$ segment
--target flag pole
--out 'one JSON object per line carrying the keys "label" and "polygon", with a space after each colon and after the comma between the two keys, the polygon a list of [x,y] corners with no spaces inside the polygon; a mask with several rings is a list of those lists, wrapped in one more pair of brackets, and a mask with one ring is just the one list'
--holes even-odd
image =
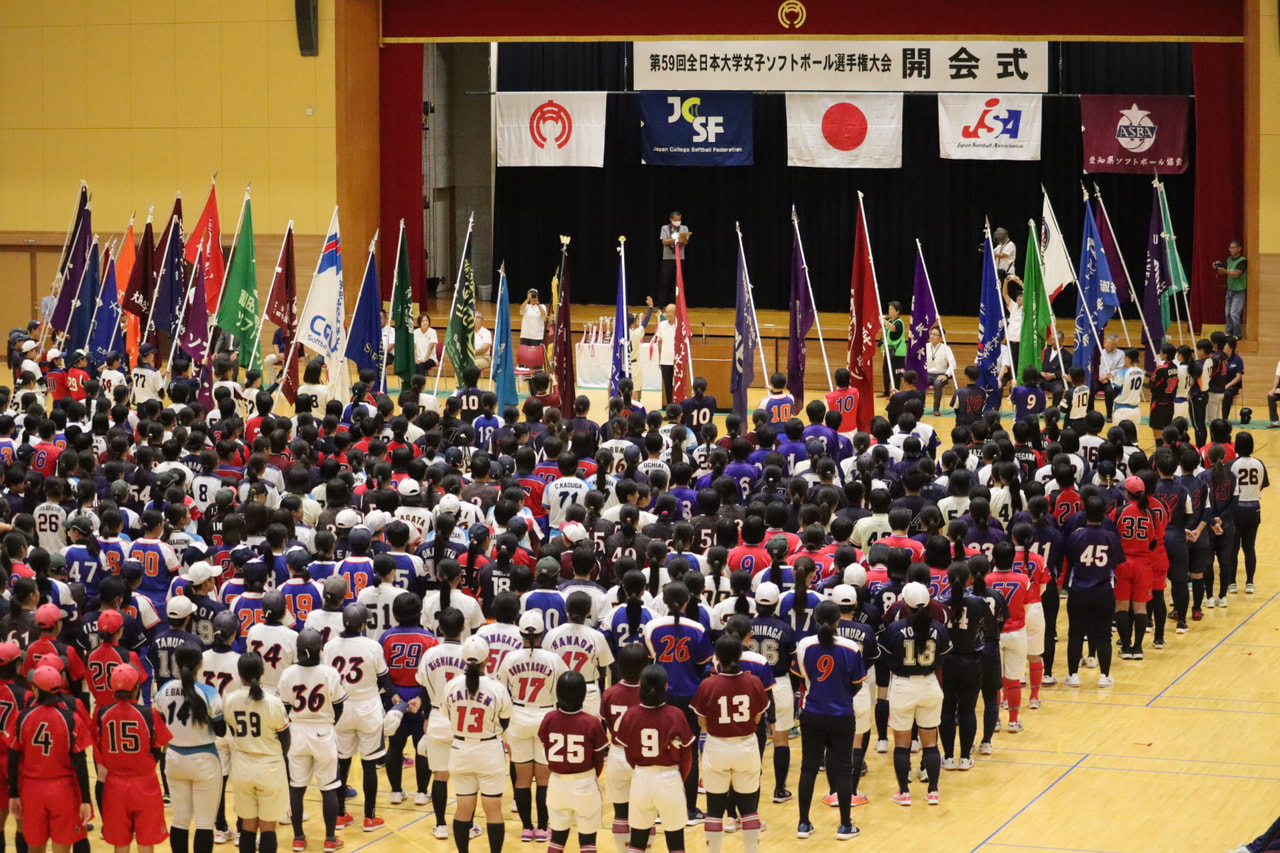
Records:
{"label": "flag pole", "polygon": [[814,325],[817,330],[824,363],[829,390],[834,391],[833,378],[829,363],[817,308],[813,292],[802,241],[798,226],[798,219],[794,203],[791,210],[791,217],[798,247],[800,252],[802,266],[804,270],[806,284],[814,317]]}
{"label": "flag pole", "polygon": [[[298,345],[296,329],[297,323],[296,293],[295,295],[294,317],[295,333],[287,352],[281,375],[286,377],[296,357]],[[277,263],[273,270],[273,286],[274,282],[275,270],[281,269],[280,260],[283,256],[288,243],[289,237],[293,232],[294,220],[290,220],[287,225],[280,252],[277,258]],[[283,381],[273,397],[278,402],[278,397],[283,391]],[[268,292],[267,300],[269,304],[273,290]]]}
{"label": "flag pole", "polygon": [[[167,378],[171,378],[172,366],[175,354],[179,346],[179,342],[182,332],[183,321],[186,315],[186,311],[192,294],[190,286],[184,279],[183,301],[179,311],[178,318],[172,338],[169,358],[164,372]],[[199,265],[203,259],[203,246],[198,244],[195,264]],[[193,266],[193,270],[197,267]]]}
{"label": "flag pole", "polygon": [[[496,304],[501,304],[502,294],[508,287],[505,269],[505,259],[500,263],[499,274],[500,272],[499,290]],[[489,379],[491,390],[496,390],[496,386],[494,378],[494,373],[496,365],[496,359],[493,358],[494,353],[491,347],[490,356],[490,374]],[[508,302],[508,316],[510,311]],[[495,327],[497,318],[495,316]],[[562,265],[563,263],[563,254],[562,256]]]}
{"label": "flag pole", "polygon": [[[686,348],[688,376],[687,381],[691,387],[694,377],[692,350],[692,330],[687,324],[685,328],[686,336]],[[677,239],[674,244],[675,254],[679,263],[681,250]],[[679,296],[685,299],[686,309],[686,317],[687,315],[687,296],[681,286]],[[683,273],[681,272],[679,284],[683,285]],[[677,335],[679,332],[677,321]]]}
{"label": "flag pole", "polygon": [[[1036,255],[1041,271],[1041,288],[1048,307],[1051,334],[1053,335],[1053,343],[1056,349],[1060,370],[1065,376],[1066,372],[1065,365],[1061,353],[1061,348],[1058,342],[1058,332],[1056,324],[1056,317],[1053,310],[1052,301],[1049,297],[1047,289],[1044,285],[1045,268],[1043,255],[1037,248]],[[1028,224],[1032,232],[1035,233],[1035,219],[1029,219]]]}
{"label": "flag pole", "polygon": [[[216,318],[226,291],[227,280],[231,266],[229,262],[234,256],[244,218],[245,210],[250,198],[250,186],[246,186],[244,197],[242,202],[227,264],[225,268],[217,303],[211,318],[211,323],[216,323]],[[292,226],[292,219],[289,226]]]}
{"label": "flag pole", "polygon": [[[920,239],[916,237],[916,242],[918,254],[924,274],[927,288],[930,296],[930,300],[933,305],[937,324],[943,344],[948,345],[944,327],[941,316],[937,311],[936,298],[933,291]],[[951,377],[954,386],[959,384],[953,367],[947,372]]]}
{"label": "flag pole", "polygon": [[[458,295],[460,289],[469,245],[474,225],[474,211],[469,218],[468,228],[460,261],[449,313],[449,322],[450,324],[456,307]],[[432,394],[437,395],[440,382],[442,376],[444,357],[447,353],[441,353],[439,362],[437,366],[437,373]],[[448,323],[446,329],[446,341],[448,334]]]}
{"label": "flag pole", "polygon": [[[614,328],[615,342],[619,334],[623,335],[623,347],[625,358],[622,359],[622,368],[625,378],[632,379],[630,329],[629,327],[620,330]],[[618,239],[618,251],[620,258],[620,278],[623,295],[624,316],[631,317],[627,309],[627,296],[625,258],[625,245],[626,239],[625,235],[620,235]],[[638,389],[633,388],[633,394],[641,394],[644,388]]]}
{"label": "flag pole", "polygon": [[154,312],[157,301],[160,284],[168,257],[169,247],[173,237],[174,227],[177,222],[177,216],[172,216],[168,234],[162,254],[161,264],[157,271],[156,279],[148,314],[147,323],[142,334],[142,341],[149,337],[154,327]]}
{"label": "flag pole", "polygon": [[756,349],[760,359],[763,374],[767,385],[769,372],[765,360],[762,342],[760,338],[758,317],[755,308],[753,290],[747,265],[740,223],[735,220],[735,229],[743,264],[744,276],[747,287],[747,294],[752,315],[753,326],[756,333]]}
{"label": "flag pole", "polygon": [[[96,305],[92,314],[90,326],[87,339],[83,348],[87,354],[96,328],[97,312]],[[107,264],[103,263],[101,267],[102,271],[102,276],[99,280],[99,300],[101,300],[101,293],[107,269]],[[115,240],[111,240],[104,249],[104,255],[109,261],[111,256],[111,251]],[[99,236],[95,234],[94,243],[96,244]]]}
{"label": "flag pole", "polygon": [[[1185,278],[1185,270],[1181,294],[1183,298],[1183,304],[1186,309],[1188,331],[1193,345],[1196,339],[1196,333],[1192,322],[1189,301],[1187,294],[1190,284]],[[1176,243],[1177,239],[1170,220],[1166,239],[1173,247],[1173,254],[1177,255]],[[1162,211],[1167,214],[1169,210],[1166,193],[1162,181],[1158,186],[1162,201]],[[1177,293],[1174,297],[1175,307],[1177,303]]]}
{"label": "flag pole", "polygon": [[[1109,215],[1097,184],[1094,181],[1094,195],[1115,243],[1119,262],[1127,280],[1129,280],[1131,301],[1137,309],[1143,329],[1146,330],[1146,321],[1140,299],[1134,297],[1133,278],[1128,274],[1128,269],[1118,242],[1115,238],[1115,233]],[[1158,360],[1159,355],[1152,341],[1148,340],[1148,345]],[[1126,341],[1131,348],[1130,339],[1126,328]]]}
{"label": "flag pole", "polygon": [[[68,255],[79,232],[78,226],[83,224],[77,222],[80,209],[79,203],[80,195],[78,190],[77,195],[77,201],[60,256],[59,270],[55,275],[51,293],[55,301],[55,306],[62,289],[65,285],[65,266],[69,259]],[[41,332],[39,340],[39,350],[43,353],[51,325],[51,317],[47,318],[41,317]],[[80,191],[87,187],[87,182],[81,180]]]}
{"label": "flag pole", "polygon": [[[883,329],[883,310],[878,288],[878,277],[875,270],[873,253],[871,247],[863,200],[864,194],[858,190],[859,211],[863,225],[863,229],[867,239],[868,260],[872,274],[872,283],[877,305],[877,314]],[[893,391],[897,390],[896,380],[893,369],[887,334],[882,334],[883,340],[882,348],[888,370],[890,387]]]}
{"label": "flag pole", "polygon": [[65,268],[65,264],[68,260],[67,256],[74,236],[76,221],[80,211],[80,195],[87,190],[88,185],[86,180],[81,179],[77,192],[77,200],[73,209],[73,213],[64,238],[64,243],[60,255],[60,265],[59,274]]}
{"label": "flag pole", "polygon": [[[87,276],[88,270],[88,255],[85,256],[84,263],[84,267],[76,286],[76,291],[73,295],[72,308],[72,317],[77,309],[83,287],[84,281]],[[67,336],[66,345],[73,349],[78,349],[75,345],[76,341],[71,340],[70,327],[65,335]],[[99,238],[99,234],[94,234],[89,248],[89,252],[93,252],[98,243]],[[68,326],[72,325],[69,320]],[[87,205],[86,210],[90,209]]]}
{"label": "flag pole", "polygon": [[[1117,296],[1117,305],[1116,314],[1120,319],[1121,327],[1125,337],[1126,349],[1132,348],[1132,340],[1123,316],[1118,306],[1119,300]],[[1126,279],[1130,284],[1130,293],[1132,297],[1132,283],[1130,279],[1122,256],[1119,256],[1119,248],[1118,243],[1116,245],[1119,263]],[[1088,208],[1088,204],[1090,199],[1087,187],[1082,178],[1081,186],[1083,197],[1086,204],[1086,211]],[[1111,230],[1109,217],[1106,217],[1108,231],[1112,233],[1114,241],[1114,231]],[[1104,255],[1107,254],[1103,245],[1102,250]],[[1099,203],[1101,207],[1100,196]]]}

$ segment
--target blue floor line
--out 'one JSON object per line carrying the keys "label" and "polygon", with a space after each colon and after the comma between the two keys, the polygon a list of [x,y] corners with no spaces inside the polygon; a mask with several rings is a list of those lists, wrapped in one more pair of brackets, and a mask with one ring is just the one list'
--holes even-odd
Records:
{"label": "blue floor line", "polygon": [[988,836],[970,852],[975,853],[989,842],[1028,809],[1037,802],[1074,770],[1078,768],[1089,756],[1085,754],[1061,774],[1051,783]]}

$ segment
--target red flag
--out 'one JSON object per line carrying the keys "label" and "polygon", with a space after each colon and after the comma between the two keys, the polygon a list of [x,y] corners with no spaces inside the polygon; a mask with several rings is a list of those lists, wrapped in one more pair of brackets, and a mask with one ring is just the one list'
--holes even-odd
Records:
{"label": "red flag", "polygon": [[[117,276],[117,299],[123,309],[131,281],[132,271],[137,257],[133,221],[131,220],[121,245],[116,262]],[[140,324],[138,315],[124,311],[122,315],[125,326],[125,343],[127,352],[136,353],[140,346]]]}
{"label": "red flag", "polygon": [[287,228],[283,244],[274,272],[267,300],[265,316],[283,330],[286,349],[286,359],[281,380],[281,391],[291,404],[295,402],[298,385],[298,355],[294,342],[297,330],[296,291],[296,277],[293,227],[291,222]]}
{"label": "red flag", "polygon": [[[224,281],[225,263],[223,255],[215,185],[211,187],[206,203],[193,230],[190,234],[185,249],[185,261],[193,265],[203,246],[203,261],[207,310],[212,317],[217,310]],[[205,242],[207,236],[210,242]]]}
{"label": "red flag", "polygon": [[148,316],[154,294],[156,273],[155,262],[155,245],[152,221],[148,216],[140,244],[137,249],[128,274],[128,282],[121,307],[127,312],[145,320]]}
{"label": "red flag", "polygon": [[875,377],[877,357],[875,339],[880,323],[879,303],[876,279],[860,192],[859,209],[856,228],[850,298],[850,314],[848,364],[851,376],[851,385],[859,394],[857,425],[859,429],[867,429],[874,414],[875,398]]}
{"label": "red flag", "polygon": [[567,256],[567,238],[562,238],[562,256],[557,295],[558,299],[554,329],[554,345],[552,349],[552,372],[563,409],[568,412],[576,396],[576,378],[571,323],[571,294]]}
{"label": "red flag", "polygon": [[679,241],[673,244],[675,251],[676,279],[676,319],[672,402],[682,402],[691,395],[691,378],[690,330],[682,269],[681,251]]}

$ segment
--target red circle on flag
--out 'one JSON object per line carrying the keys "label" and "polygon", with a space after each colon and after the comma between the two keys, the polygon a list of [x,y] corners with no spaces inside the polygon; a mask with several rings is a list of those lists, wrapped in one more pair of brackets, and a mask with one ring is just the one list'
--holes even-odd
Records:
{"label": "red circle on flag", "polygon": [[851,151],[860,146],[866,139],[868,128],[866,116],[857,106],[846,102],[842,102],[833,105],[825,111],[822,121],[822,132],[825,139],[832,147],[842,151]]}

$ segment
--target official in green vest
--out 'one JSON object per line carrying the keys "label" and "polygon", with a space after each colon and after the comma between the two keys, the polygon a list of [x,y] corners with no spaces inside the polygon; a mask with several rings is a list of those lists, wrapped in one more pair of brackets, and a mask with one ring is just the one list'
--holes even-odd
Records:
{"label": "official in green vest", "polygon": [[1225,307],[1226,323],[1226,334],[1239,338],[1243,337],[1242,320],[1246,300],[1247,284],[1247,260],[1244,256],[1241,240],[1234,240],[1229,243],[1228,249],[1229,255],[1225,261],[1214,261],[1213,265],[1218,276],[1225,278],[1227,290]]}
{"label": "official in green vest", "polygon": [[[889,397],[894,386],[900,383],[905,364],[907,342],[905,323],[901,315],[901,303],[895,300],[888,303],[886,316],[883,321],[883,345],[888,354],[887,362],[883,368],[884,380],[884,396]],[[890,368],[893,372],[892,385],[890,377]]]}

